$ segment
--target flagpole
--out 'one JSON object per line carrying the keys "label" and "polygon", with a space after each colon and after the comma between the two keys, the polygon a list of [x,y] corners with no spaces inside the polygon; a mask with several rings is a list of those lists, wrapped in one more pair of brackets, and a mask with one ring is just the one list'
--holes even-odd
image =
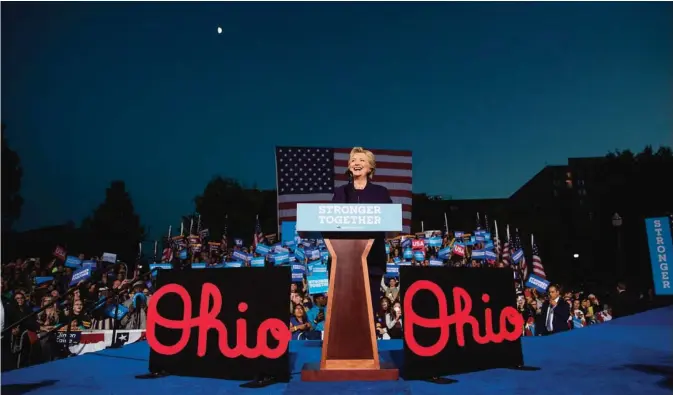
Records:
{"label": "flagpole", "polygon": [[449,232],[448,226],[448,222],[446,212],[444,214],[445,226],[445,230],[447,236]]}

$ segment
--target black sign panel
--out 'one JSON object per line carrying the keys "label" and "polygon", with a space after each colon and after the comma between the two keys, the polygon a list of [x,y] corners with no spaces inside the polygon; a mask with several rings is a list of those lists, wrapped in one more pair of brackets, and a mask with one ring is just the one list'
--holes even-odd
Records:
{"label": "black sign panel", "polygon": [[289,341],[291,337],[289,329],[288,292],[291,281],[290,267],[271,267],[267,268],[249,268],[209,269],[182,271],[157,271],[157,290],[149,301],[146,334],[150,348],[150,371],[164,371],[176,375],[245,380],[251,379],[260,373],[280,378],[289,377]]}
{"label": "black sign panel", "polygon": [[403,302],[404,360],[403,376],[408,379],[420,379],[494,368],[513,367],[524,364],[520,338],[524,324],[523,319],[516,309],[516,296],[511,270],[494,268],[465,268],[400,266],[401,293]]}

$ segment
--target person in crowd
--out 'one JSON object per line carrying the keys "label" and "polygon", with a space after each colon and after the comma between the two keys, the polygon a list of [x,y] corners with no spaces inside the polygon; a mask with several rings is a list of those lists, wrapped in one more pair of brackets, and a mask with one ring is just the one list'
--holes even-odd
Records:
{"label": "person in crowd", "polygon": [[121,319],[121,326],[128,330],[135,329],[145,329],[147,320],[148,298],[143,292],[146,284],[140,280],[133,283],[132,289],[129,294],[129,298],[122,305],[128,309],[128,313]]}
{"label": "person in crowd", "polygon": [[83,308],[84,306],[82,300],[77,299],[73,302],[72,307],[72,312],[68,311],[67,316],[72,318],[69,325],[71,331],[79,331],[91,329],[92,325],[92,319],[84,312]]}
{"label": "person in crowd", "polygon": [[568,323],[570,315],[570,307],[567,302],[561,299],[560,288],[557,284],[548,286],[549,300],[544,303],[542,310],[545,320],[542,333],[549,334],[560,333],[569,329]]}
{"label": "person in crowd", "polygon": [[311,324],[313,331],[309,334],[306,335],[309,340],[322,339],[322,332],[324,331],[324,327],[326,316],[326,304],[327,300],[324,294],[316,294],[313,298],[314,303],[312,308],[308,310],[307,314],[308,322]]}
{"label": "person in crowd", "polygon": [[[37,334],[39,331],[39,325],[35,316],[32,314],[33,310],[26,292],[18,290],[14,293],[14,302],[10,307],[8,313],[9,322],[14,323],[23,320],[20,325],[14,327],[11,331],[10,343],[11,345],[10,349],[14,356],[16,362],[15,367],[21,367],[28,366],[37,359],[35,355],[39,353],[39,340]],[[37,344],[36,348],[31,347],[35,344]]]}
{"label": "person in crowd", "polygon": [[389,313],[391,309],[391,302],[389,298],[384,296],[380,301],[380,308],[375,314],[375,325],[378,339],[390,339],[386,322]]}
{"label": "person in crowd", "polygon": [[387,332],[391,339],[402,339],[403,335],[402,308],[400,301],[393,304],[392,311],[389,311],[386,317],[386,324]]}
{"label": "person in crowd", "polygon": [[623,282],[619,282],[616,287],[616,292],[611,303],[612,307],[612,318],[618,318],[630,315],[636,313],[636,308],[637,300],[631,292],[627,290],[627,285]]}
{"label": "person in crowd", "polygon": [[390,278],[388,281],[388,286],[386,286],[385,281],[385,277],[382,277],[380,285],[385,297],[392,302],[399,301],[399,288],[397,278]]}
{"label": "person in crowd", "polygon": [[305,340],[307,335],[311,332],[311,323],[308,321],[306,312],[302,306],[299,304],[295,306],[293,314],[290,319],[290,329],[292,336],[292,340]]}
{"label": "person in crowd", "polygon": [[291,303],[292,307],[292,313],[293,315],[297,306],[301,307],[307,314],[308,310],[309,309],[304,306],[304,299],[300,293],[295,293],[293,294],[292,295],[292,299]]}

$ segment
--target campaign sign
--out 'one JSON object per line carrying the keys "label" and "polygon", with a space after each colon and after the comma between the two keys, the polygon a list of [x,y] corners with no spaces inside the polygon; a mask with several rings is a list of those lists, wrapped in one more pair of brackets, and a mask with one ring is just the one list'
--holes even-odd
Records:
{"label": "campaign sign", "polygon": [[89,280],[91,276],[92,272],[91,268],[83,268],[73,272],[69,286],[73,286],[79,283],[80,282]]}
{"label": "campaign sign", "polygon": [[534,288],[538,290],[538,291],[542,293],[546,293],[550,283],[549,281],[531,273],[526,283],[526,287],[530,288]]}
{"label": "campaign sign", "polygon": [[157,290],[148,304],[146,337],[150,348],[150,371],[165,371],[172,375],[218,378],[237,380],[249,380],[260,374],[289,379],[289,343],[291,336],[287,323],[288,317],[287,298],[279,295],[286,295],[291,282],[290,267],[269,267],[265,268],[246,268],[229,271],[159,271],[157,277]]}
{"label": "campaign sign", "polygon": [[665,217],[647,218],[645,221],[651,260],[654,284],[654,291],[656,295],[673,295],[673,289],[671,285],[670,271],[669,266],[670,262],[669,258],[673,257],[673,242],[671,238],[671,227],[669,218]]}
{"label": "campaign sign", "polygon": [[524,323],[515,306],[516,294],[510,271],[494,268],[468,268],[400,266],[401,292],[403,303],[404,363],[402,374],[406,379],[422,379],[495,368],[504,368],[524,365],[520,338]]}

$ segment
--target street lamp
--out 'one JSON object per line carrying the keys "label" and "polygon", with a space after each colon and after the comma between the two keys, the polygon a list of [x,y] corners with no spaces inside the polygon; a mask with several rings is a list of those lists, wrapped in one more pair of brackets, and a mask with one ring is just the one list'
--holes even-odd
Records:
{"label": "street lamp", "polygon": [[617,213],[615,213],[612,217],[612,223],[613,227],[618,228],[622,226],[622,221],[623,223],[622,217]]}
{"label": "street lamp", "polygon": [[618,267],[618,271],[620,278],[623,274],[623,264],[622,266],[623,258],[622,241],[621,232],[621,228],[623,221],[622,217],[618,213],[614,213],[612,217],[612,224],[615,229],[616,233],[617,241],[617,259],[616,259]]}

